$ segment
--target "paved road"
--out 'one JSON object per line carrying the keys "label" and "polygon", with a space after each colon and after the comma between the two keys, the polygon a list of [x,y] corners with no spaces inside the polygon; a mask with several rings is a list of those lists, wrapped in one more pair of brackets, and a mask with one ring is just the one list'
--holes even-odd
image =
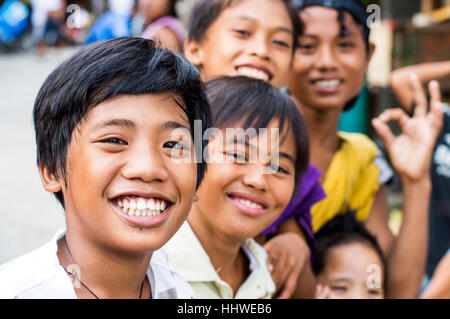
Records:
{"label": "paved road", "polygon": [[59,64],[76,50],[75,49],[50,50],[45,57],[40,58],[31,53],[23,53],[11,55],[0,55],[0,185],[0,253],[0,264],[40,246],[51,238],[58,228],[64,227],[65,221],[63,211],[53,196],[43,190],[35,162],[36,154],[32,121],[32,110],[35,98],[41,85],[50,72]]}

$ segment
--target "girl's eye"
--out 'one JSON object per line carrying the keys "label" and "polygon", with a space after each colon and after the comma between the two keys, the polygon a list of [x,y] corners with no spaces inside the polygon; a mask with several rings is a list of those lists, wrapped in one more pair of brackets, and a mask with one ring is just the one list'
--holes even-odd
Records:
{"label": "girl's eye", "polygon": [[227,152],[226,155],[232,157],[237,160],[238,163],[245,163],[246,161],[246,157],[243,155],[239,154],[235,152]]}
{"label": "girl's eye", "polygon": [[370,290],[367,292],[371,295],[379,295],[380,293],[380,291],[378,290]]}
{"label": "girl's eye", "polygon": [[289,175],[289,172],[281,167],[282,166],[275,165],[271,165],[270,168],[274,171],[278,173],[280,173],[284,174]]}
{"label": "girl's eye", "polygon": [[275,40],[273,42],[274,44],[288,48],[289,48],[292,46],[288,43],[283,41]]}
{"label": "girl's eye", "polygon": [[103,140],[102,140],[99,142],[104,143],[116,144],[123,145],[129,145],[126,142],[118,138],[108,138]]}
{"label": "girl's eye", "polygon": [[331,286],[330,289],[334,291],[342,292],[346,292],[347,291],[347,287],[343,286]]}

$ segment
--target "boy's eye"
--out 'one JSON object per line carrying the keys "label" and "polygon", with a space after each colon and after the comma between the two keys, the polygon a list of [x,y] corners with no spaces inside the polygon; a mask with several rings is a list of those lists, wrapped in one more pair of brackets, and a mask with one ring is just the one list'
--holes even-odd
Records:
{"label": "boy's eye", "polygon": [[118,138],[106,138],[108,139],[104,139],[99,142],[104,143],[117,144],[122,145],[129,145],[126,142]]}
{"label": "boy's eye", "polygon": [[345,49],[354,48],[355,46],[353,42],[345,41],[346,42],[341,42],[337,45],[341,48]]}
{"label": "boy's eye", "polygon": [[169,142],[164,143],[163,147],[166,148],[181,150],[188,150],[188,147],[182,143],[178,142],[171,141]]}
{"label": "boy's eye", "polygon": [[250,32],[245,30],[238,29],[234,29],[236,30],[232,30],[236,33],[242,36],[250,36]]}
{"label": "boy's eye", "polygon": [[310,52],[314,51],[316,48],[317,47],[313,44],[304,44],[300,43],[299,45],[299,49],[303,51]]}

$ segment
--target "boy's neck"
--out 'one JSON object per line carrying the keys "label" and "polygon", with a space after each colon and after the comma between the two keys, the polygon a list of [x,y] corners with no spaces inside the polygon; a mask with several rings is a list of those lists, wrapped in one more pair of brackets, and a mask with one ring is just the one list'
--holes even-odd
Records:
{"label": "boy's neck", "polygon": [[188,217],[188,221],[196,236],[200,242],[203,248],[209,257],[214,268],[221,279],[229,284],[235,294],[238,289],[244,282],[249,275],[249,261],[242,249],[242,240],[231,238],[227,235],[210,226],[207,222],[201,219],[201,214],[194,213],[195,209],[194,206]]}
{"label": "boy's neck", "polygon": [[[88,286],[89,290],[86,289],[81,285],[77,285],[76,293],[79,298],[91,298],[97,296],[99,299],[110,298],[139,298],[141,287],[144,287],[141,298],[149,298],[151,291],[146,275],[152,253],[144,255],[134,256],[117,253],[99,245],[92,244],[86,237],[74,232],[68,230],[65,236],[58,241],[58,257],[61,264],[67,269],[68,266],[74,264],[79,267],[79,278],[84,285]],[[89,291],[95,292],[95,296]]]}

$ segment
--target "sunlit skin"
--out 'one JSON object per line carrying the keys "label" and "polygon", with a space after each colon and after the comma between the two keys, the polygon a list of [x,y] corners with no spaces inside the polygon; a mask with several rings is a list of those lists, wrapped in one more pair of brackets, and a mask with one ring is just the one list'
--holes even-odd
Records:
{"label": "sunlit skin", "polygon": [[[316,6],[303,9],[300,15],[305,24],[305,33],[299,37],[299,47],[296,52],[289,80],[289,87],[290,91],[300,103],[302,109],[311,109],[315,111],[326,111],[334,109],[340,112],[348,101],[357,96],[361,90],[374,47],[370,46],[370,52],[367,52],[366,45],[362,35],[361,28],[354,20],[350,13],[344,12],[346,29],[350,32],[348,36],[342,36],[340,32],[341,28],[338,19],[338,14],[337,10]],[[331,79],[336,83],[327,85],[319,85],[321,81],[330,81]],[[325,29],[323,21],[328,21]]]}
{"label": "sunlit skin", "polygon": [[[222,152],[218,154],[215,147],[211,147],[211,156],[215,159],[225,159],[225,163],[210,161],[205,178],[198,191],[199,200],[193,204],[188,220],[216,269],[221,268],[220,275],[223,281],[227,281],[235,292],[246,279],[249,265],[245,255],[240,251],[240,247],[245,239],[256,236],[276,220],[287,205],[292,195],[295,184],[295,157],[296,151],[292,133],[291,132],[279,147],[279,154],[272,153],[270,146],[271,136],[265,141],[263,135],[250,139],[247,146],[240,142],[236,143],[227,143],[224,138]],[[268,144],[267,152],[270,156],[265,159],[259,158],[253,162],[249,162],[250,152],[259,151]],[[248,200],[260,204],[260,208],[249,208],[240,203],[240,199]],[[279,156],[279,163],[275,165],[270,163],[269,159],[274,156]],[[278,123],[272,122],[267,131],[277,127]]]}
{"label": "sunlit skin", "polygon": [[[185,43],[184,52],[187,58],[200,69],[205,79],[221,76],[228,76],[245,75],[262,79],[270,82],[273,86],[281,87],[287,84],[287,76],[291,66],[293,50],[293,28],[289,14],[284,4],[279,0],[240,0],[234,2],[222,12],[210,26],[200,44],[191,38]],[[241,73],[246,71],[244,67],[263,72],[263,74]]]}
{"label": "sunlit skin", "polygon": [[325,268],[318,277],[318,281],[323,287],[327,287],[328,293],[321,298],[336,299],[380,299],[384,298],[383,268],[381,259],[374,249],[366,243],[352,242],[353,243],[339,245],[332,248],[328,251],[325,260]]}
{"label": "sunlit skin", "polygon": [[[66,183],[61,177],[55,177],[41,167],[40,170],[46,190],[54,192],[62,190],[64,197],[67,222],[67,235],[58,243],[60,247],[59,255],[62,264],[73,263],[80,265],[83,275],[83,281],[101,295],[118,296],[113,294],[115,290],[123,298],[128,284],[133,283],[138,286],[142,283],[152,252],[158,249],[170,239],[187,217],[195,192],[197,168],[194,160],[177,162],[173,160],[174,154],[183,157],[193,155],[188,151],[183,152],[179,149],[180,141],[171,134],[177,128],[183,128],[186,132],[190,126],[187,117],[173,98],[163,94],[153,95],[147,94],[136,96],[120,96],[102,103],[92,109],[85,120],[74,130],[71,143],[67,153]],[[125,195],[165,199],[171,204],[164,213],[166,216],[156,224],[149,226],[130,223],[121,213],[116,200]],[[147,220],[156,220],[157,217],[147,217]],[[87,291],[80,291],[82,297]]]}

